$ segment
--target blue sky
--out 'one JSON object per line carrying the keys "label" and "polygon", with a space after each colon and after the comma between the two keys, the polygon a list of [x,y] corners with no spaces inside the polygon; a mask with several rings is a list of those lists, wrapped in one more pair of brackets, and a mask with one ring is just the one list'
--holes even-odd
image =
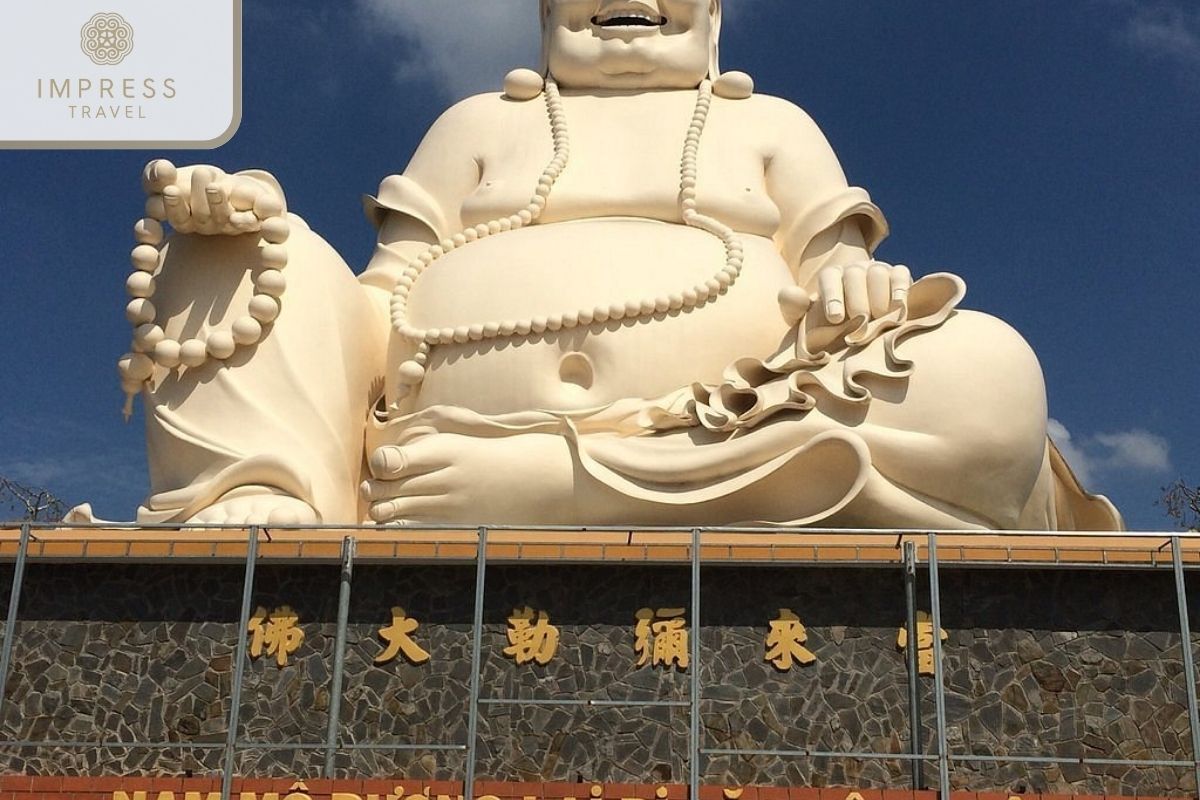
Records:
{"label": "blue sky", "polygon": [[[1200,350],[1197,346],[1198,267],[1192,240],[1200,230],[1200,4],[1188,0],[726,0],[721,66],[752,73],[759,91],[786,97],[808,110],[829,137],[852,183],[866,187],[887,215],[893,232],[876,256],[923,273],[952,270],[968,282],[967,305],[1002,317],[1027,336],[1045,367],[1055,437],[1089,487],[1111,496],[1135,530],[1167,529],[1158,489],[1178,476],[1200,484]],[[0,151],[0,233],[3,388],[0,392],[0,475],[50,488],[71,503],[91,501],[101,516],[128,520],[147,489],[140,413],[123,425],[115,362],[129,344],[123,315],[131,225],[141,212],[140,169],[152,156],[235,169],[265,168],[280,178],[290,204],[354,266],[364,266],[374,241],[358,199],[404,166],[424,131],[444,106],[467,93],[496,90],[508,68],[537,64],[536,0],[244,0],[244,117],[237,135],[216,151]]]}

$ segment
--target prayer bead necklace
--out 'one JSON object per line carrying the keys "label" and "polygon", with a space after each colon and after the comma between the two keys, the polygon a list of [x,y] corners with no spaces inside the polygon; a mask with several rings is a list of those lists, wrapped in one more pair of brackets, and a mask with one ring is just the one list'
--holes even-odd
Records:
{"label": "prayer bead necklace", "polygon": [[[406,397],[423,381],[432,349],[435,345],[529,336],[614,320],[639,320],[670,311],[685,311],[702,306],[727,290],[739,277],[743,264],[743,244],[730,227],[697,211],[698,149],[713,97],[713,82],[705,79],[699,87],[680,162],[679,206],[684,223],[721,239],[725,254],[724,264],[713,276],[682,291],[605,306],[587,307],[518,320],[492,321],[454,327],[420,329],[409,321],[409,298],[420,276],[439,258],[478,239],[526,227],[538,219],[545,207],[554,184],[568,163],[570,149],[567,123],[559,90],[552,78],[544,80],[544,93],[555,153],[537,181],[537,187],[528,204],[513,215],[472,226],[432,246],[412,259],[399,278],[391,302],[391,322],[398,335],[417,345],[413,356],[399,365],[396,403]],[[537,94],[528,92],[527,71],[517,71],[506,82],[506,92],[511,82],[523,89],[516,99],[532,99]],[[750,91],[739,85],[736,96],[748,96]]]}
{"label": "prayer bead necklace", "polygon": [[161,270],[165,251],[159,248],[165,235],[162,221],[166,219],[165,208],[151,211],[134,225],[134,236],[138,243],[131,252],[131,262],[134,268],[126,282],[126,291],[133,298],[126,307],[126,317],[135,330],[131,350],[118,360],[118,369],[125,398],[123,414],[127,421],[133,413],[133,398],[151,381],[156,366],[170,370],[182,367],[198,368],[210,360],[225,361],[240,348],[253,346],[260,342],[281,311],[280,298],[286,288],[286,279],[281,271],[287,264],[288,256],[285,244],[289,234],[289,223],[282,214],[269,216],[260,224],[259,262],[261,267],[253,277],[253,295],[244,314],[236,318],[228,330],[216,330],[181,341],[168,337],[157,320],[157,310],[152,301],[156,287],[155,277]]}

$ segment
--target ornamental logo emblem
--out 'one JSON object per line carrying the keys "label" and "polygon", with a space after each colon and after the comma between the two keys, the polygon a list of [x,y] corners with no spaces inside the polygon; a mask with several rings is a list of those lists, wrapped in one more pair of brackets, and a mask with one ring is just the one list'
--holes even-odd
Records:
{"label": "ornamental logo emblem", "polygon": [[80,33],[81,49],[96,65],[114,65],[120,63],[133,49],[134,30],[118,13],[97,13],[83,26]]}

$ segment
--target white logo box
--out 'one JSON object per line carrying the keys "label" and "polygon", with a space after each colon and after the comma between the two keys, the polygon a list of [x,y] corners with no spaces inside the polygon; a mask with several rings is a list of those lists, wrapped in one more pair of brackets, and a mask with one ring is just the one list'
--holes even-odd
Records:
{"label": "white logo box", "polygon": [[214,148],[230,140],[241,120],[241,0],[207,0],[197,3],[176,3],[159,0],[55,0],[51,3],[1,0],[0,29],[8,34],[0,53],[0,148]]}

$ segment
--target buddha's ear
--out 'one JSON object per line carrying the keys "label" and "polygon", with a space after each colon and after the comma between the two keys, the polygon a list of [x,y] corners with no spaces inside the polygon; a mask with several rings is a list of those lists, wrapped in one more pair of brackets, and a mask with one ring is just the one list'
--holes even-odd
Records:
{"label": "buddha's ear", "polygon": [[548,45],[549,37],[548,20],[550,12],[550,0],[540,0],[539,18],[541,29],[541,51],[539,69],[540,74],[544,77],[549,77],[549,62]]}
{"label": "buddha's ear", "polygon": [[711,0],[709,13],[711,30],[710,37],[710,50],[708,76],[711,80],[715,80],[720,74],[718,53],[719,49],[719,38],[721,22],[721,5],[720,0]]}

